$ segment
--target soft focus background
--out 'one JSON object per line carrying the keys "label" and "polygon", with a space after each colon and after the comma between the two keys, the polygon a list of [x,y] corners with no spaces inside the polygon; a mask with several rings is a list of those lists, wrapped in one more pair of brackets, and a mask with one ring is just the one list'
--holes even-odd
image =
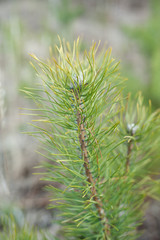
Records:
{"label": "soft focus background", "polygon": [[[37,142],[32,138],[20,132],[26,131],[26,122],[30,122],[30,117],[20,114],[24,111],[20,108],[32,108],[32,102],[26,98],[19,90],[26,86],[31,87],[36,80],[36,74],[28,62],[32,59],[28,54],[33,53],[39,57],[46,59],[49,55],[49,47],[55,45],[58,41],[57,34],[72,42],[78,36],[82,37],[82,44],[85,49],[91,44],[94,39],[97,43],[100,39],[102,45],[107,43],[107,47],[112,47],[113,51],[112,55],[116,58],[121,61],[121,67],[122,75],[128,79],[127,86],[124,90],[125,95],[131,91],[134,95],[138,91],[142,90],[146,104],[150,98],[152,101],[153,109],[160,107],[160,0],[47,0],[0,0],[0,200],[1,204],[0,214],[4,211],[13,214],[20,224],[26,219],[30,224],[38,227],[38,229],[44,229],[56,235],[59,230],[59,226],[55,223],[57,218],[56,211],[45,210],[48,203],[48,195],[43,189],[44,183],[39,181],[39,175],[33,175],[37,170],[33,168],[43,159],[35,151],[37,148]],[[160,203],[152,202],[146,214],[146,219],[142,228],[146,229],[145,234],[139,239],[150,240],[156,240],[160,239]]]}

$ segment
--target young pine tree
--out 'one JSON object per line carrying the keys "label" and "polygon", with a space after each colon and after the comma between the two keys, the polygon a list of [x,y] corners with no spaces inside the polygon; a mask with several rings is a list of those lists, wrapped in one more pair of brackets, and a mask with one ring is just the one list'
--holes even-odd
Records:
{"label": "young pine tree", "polygon": [[80,53],[79,40],[73,43],[73,48],[67,43],[60,42],[60,47],[56,46],[57,55],[44,62],[33,56],[41,70],[36,70],[41,79],[36,88],[23,90],[36,102],[36,109],[32,109],[36,124],[31,124],[36,130],[29,133],[39,138],[41,144],[42,154],[48,159],[42,164],[45,168],[44,179],[54,183],[46,188],[54,195],[50,207],[58,208],[61,216],[60,220],[64,233],[64,239],[111,240],[129,240],[136,239],[139,234],[137,228],[143,220],[144,210],[148,197],[158,197],[158,180],[155,182],[151,166],[159,158],[158,145],[160,140],[159,135],[159,112],[151,113],[150,108],[143,107],[143,100],[141,94],[132,102],[130,97],[124,99],[122,95],[123,82],[120,76],[117,62],[112,58],[110,49],[97,54],[98,48],[94,42],[88,52]]}

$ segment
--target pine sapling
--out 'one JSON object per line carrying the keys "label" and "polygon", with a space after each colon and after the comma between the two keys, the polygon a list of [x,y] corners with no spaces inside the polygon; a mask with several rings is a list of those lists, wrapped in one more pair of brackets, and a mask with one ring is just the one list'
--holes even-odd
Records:
{"label": "pine sapling", "polygon": [[144,107],[141,93],[133,101],[130,97],[124,98],[122,94],[124,82],[119,73],[119,64],[111,56],[111,49],[100,51],[94,42],[89,51],[80,52],[79,38],[73,45],[73,49],[68,43],[60,42],[60,47],[56,46],[56,52],[48,61],[44,62],[33,56],[36,62],[35,68],[40,80],[35,88],[27,88],[23,90],[36,103],[36,108],[32,109],[34,118],[31,126],[35,129],[29,133],[38,138],[41,144],[41,153],[47,160],[42,165],[45,170],[43,179],[54,183],[47,187],[52,196],[50,207],[59,209],[62,228],[64,232],[64,239],[116,240],[120,239],[127,240],[136,239],[139,234],[137,228],[143,220],[145,204],[148,197],[158,197],[158,187],[159,181],[154,179],[152,163],[159,160],[158,144],[160,140],[159,135],[159,110],[151,114],[150,107]]}

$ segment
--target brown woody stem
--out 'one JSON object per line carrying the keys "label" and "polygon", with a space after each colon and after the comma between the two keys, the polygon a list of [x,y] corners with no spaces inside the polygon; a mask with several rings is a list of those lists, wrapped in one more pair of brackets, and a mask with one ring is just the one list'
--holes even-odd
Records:
{"label": "brown woody stem", "polygon": [[126,173],[128,173],[129,169],[130,160],[132,148],[132,141],[131,139],[128,143],[127,151],[126,164]]}
{"label": "brown woody stem", "polygon": [[108,219],[106,218],[105,213],[103,208],[103,204],[99,197],[98,196],[95,185],[95,181],[94,180],[91,172],[90,171],[90,167],[87,148],[85,141],[85,136],[86,134],[84,124],[84,120],[82,116],[82,103],[80,99],[79,98],[78,94],[75,94],[75,96],[77,100],[78,105],[77,116],[77,122],[79,130],[79,138],[81,149],[82,156],[84,160],[84,164],[85,172],[88,181],[91,186],[91,192],[93,199],[95,202],[95,206],[98,212],[100,218],[103,223],[104,227],[104,235],[105,235],[104,239],[107,240],[107,236],[111,235],[110,234],[110,227],[108,223]]}

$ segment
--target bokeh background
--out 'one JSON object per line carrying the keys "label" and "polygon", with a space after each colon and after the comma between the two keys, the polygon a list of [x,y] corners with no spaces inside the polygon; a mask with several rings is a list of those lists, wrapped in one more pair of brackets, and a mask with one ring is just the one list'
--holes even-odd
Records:
{"label": "bokeh background", "polygon": [[[59,226],[55,223],[57,218],[56,211],[47,210],[46,207],[48,203],[48,195],[43,188],[45,184],[43,181],[39,181],[39,175],[34,175],[38,170],[34,168],[42,159],[35,151],[37,148],[37,142],[32,138],[20,132],[26,131],[26,123],[31,120],[30,116],[22,115],[23,111],[22,108],[32,108],[32,102],[26,98],[20,90],[24,87],[31,87],[36,80],[36,76],[35,72],[28,62],[32,60],[29,54],[33,53],[40,58],[47,58],[49,55],[49,46],[53,47],[58,41],[57,35],[71,42],[79,36],[81,37],[83,48],[88,48],[92,42],[101,40],[101,45],[105,44],[113,49],[112,54],[115,58],[121,61],[121,68],[122,76],[128,79],[124,91],[124,95],[131,91],[134,96],[138,91],[142,91],[146,105],[150,98],[154,110],[160,107],[160,0],[62,0],[0,0],[0,122],[0,200],[1,204],[0,214],[3,212],[13,213],[19,224],[26,221],[40,229],[46,230],[56,235],[59,230]],[[160,204],[154,201],[150,205],[146,213],[146,219],[142,228],[146,229],[144,235],[139,239],[152,240],[156,240],[160,239]]]}

